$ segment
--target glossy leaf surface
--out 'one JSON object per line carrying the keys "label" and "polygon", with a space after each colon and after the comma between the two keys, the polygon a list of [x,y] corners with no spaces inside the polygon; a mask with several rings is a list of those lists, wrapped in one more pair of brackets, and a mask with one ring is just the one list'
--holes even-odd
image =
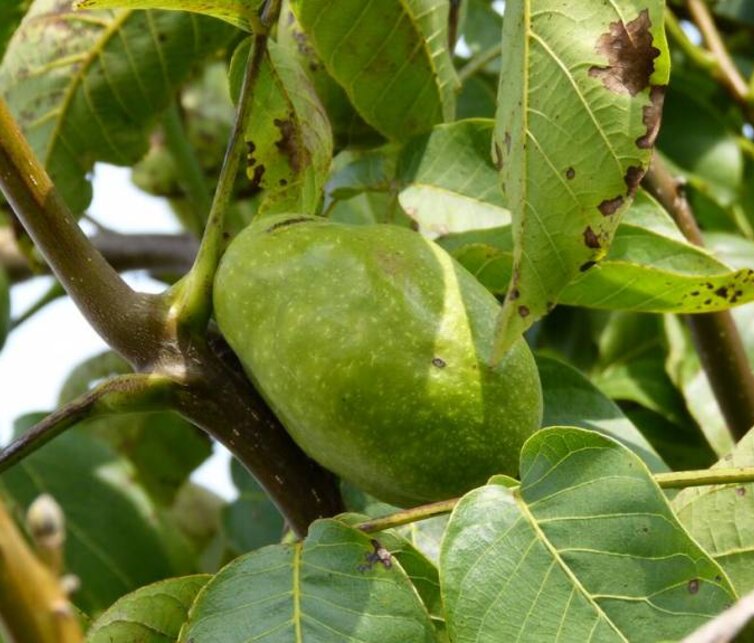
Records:
{"label": "glossy leaf surface", "polygon": [[513,488],[494,484],[469,492],[455,508],[444,541],[440,564],[442,589],[449,634],[454,641],[553,640],[579,641],[678,640],[735,601],[735,593],[720,567],[694,542],[674,516],[664,496],[639,458],[611,439],[579,429],[560,428],[541,431],[527,442],[521,456],[521,487]]}
{"label": "glossy leaf surface", "polygon": [[400,564],[391,558],[380,559],[376,553],[378,548],[370,537],[335,520],[325,520],[314,523],[304,543],[271,546],[238,559],[223,569],[205,588],[192,608],[179,640],[183,643],[235,643],[263,637],[282,642],[358,640],[377,643],[430,642],[436,640],[429,616]]}

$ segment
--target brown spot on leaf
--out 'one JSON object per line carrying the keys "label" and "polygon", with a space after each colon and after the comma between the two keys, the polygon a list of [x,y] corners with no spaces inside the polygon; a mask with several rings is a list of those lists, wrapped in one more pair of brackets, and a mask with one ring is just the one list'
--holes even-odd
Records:
{"label": "brown spot on leaf", "polygon": [[644,169],[640,166],[630,166],[627,170],[624,179],[627,189],[627,194],[629,197],[633,197],[637,190],[644,175]]}
{"label": "brown spot on leaf", "polygon": [[612,199],[605,200],[597,207],[603,216],[610,216],[616,213],[624,203],[624,196],[618,196]]}
{"label": "brown spot on leaf", "polygon": [[520,317],[525,318],[529,316],[530,314],[530,309],[526,306],[522,306],[524,305],[518,307],[518,313]]}
{"label": "brown spot on leaf", "polygon": [[509,293],[509,297],[510,301],[514,301],[518,299],[520,296],[520,292],[517,288],[513,288]]}
{"label": "brown spot on leaf", "polygon": [[280,153],[287,157],[292,170],[296,173],[300,172],[305,165],[307,158],[307,154],[305,149],[299,140],[297,128],[292,116],[287,119],[274,119],[273,124],[280,130],[281,138],[275,144]]}
{"label": "brown spot on leaf", "polygon": [[446,367],[446,363],[442,358],[436,357],[432,360],[432,364],[436,367],[441,369]]}
{"label": "brown spot on leaf", "polygon": [[648,9],[641,12],[637,18],[627,24],[620,20],[610,24],[609,30],[600,37],[595,49],[607,58],[608,65],[590,67],[589,75],[600,79],[606,88],[617,93],[627,93],[634,97],[648,86],[650,78],[654,70],[654,61],[662,52],[652,45],[653,41]]}
{"label": "brown spot on leaf", "polygon": [[728,294],[728,290],[727,287],[721,287],[716,290],[715,291],[715,295],[716,295],[721,298],[727,298]]}
{"label": "brown spot on leaf", "polygon": [[583,235],[586,246],[593,249],[597,249],[602,248],[598,236],[589,225],[584,231]]}
{"label": "brown spot on leaf", "polygon": [[746,495],[746,488],[744,487],[737,487],[735,491],[736,495],[742,497]]}
{"label": "brown spot on leaf", "polygon": [[258,165],[254,170],[253,175],[251,179],[251,190],[257,190],[261,188],[261,183],[266,170],[266,167],[263,165]]}
{"label": "brown spot on leaf", "polygon": [[566,171],[565,175],[568,180],[572,180],[575,178],[576,174],[575,170],[573,167],[569,167]]}
{"label": "brown spot on leaf", "polygon": [[699,590],[700,586],[700,582],[699,579],[692,579],[688,584],[688,590],[690,594],[697,594]]}
{"label": "brown spot on leaf", "polygon": [[505,132],[504,138],[504,142],[506,149],[507,153],[510,154],[511,150],[512,140],[509,132]]}
{"label": "brown spot on leaf", "polygon": [[580,268],[580,272],[586,272],[597,264],[597,262],[593,261],[589,261],[583,264],[582,264]]}
{"label": "brown spot on leaf", "polygon": [[636,140],[636,145],[641,149],[651,149],[655,142],[660,128],[665,92],[665,87],[656,85],[652,87],[650,94],[650,103],[643,108],[643,122],[647,129],[646,134]]}

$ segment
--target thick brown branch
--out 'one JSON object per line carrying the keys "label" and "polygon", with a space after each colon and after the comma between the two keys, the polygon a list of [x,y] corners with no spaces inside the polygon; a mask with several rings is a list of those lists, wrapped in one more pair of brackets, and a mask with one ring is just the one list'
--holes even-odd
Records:
{"label": "thick brown branch", "polygon": [[202,364],[195,377],[188,376],[188,385],[177,390],[175,408],[187,419],[205,430],[226,446],[260,483],[285,517],[290,526],[299,537],[305,536],[310,523],[318,518],[333,516],[344,511],[336,478],[304,454],[291,438],[259,394],[232,363],[236,359],[221,340],[214,350],[225,355],[225,361],[204,346],[184,347],[185,351],[196,356],[196,363]]}
{"label": "thick brown branch", "polygon": [[58,279],[92,326],[110,346],[137,365],[148,364],[155,354],[159,332],[150,332],[148,325],[153,322],[156,299],[132,291],[87,239],[23,136],[4,101],[0,98],[0,189],[17,216]]}
{"label": "thick brown branch", "polygon": [[[704,370],[730,430],[736,440],[741,439],[754,425],[754,377],[738,330],[729,311],[716,313],[689,315],[685,316]],[[679,183],[656,154],[644,181],[644,185],[672,216],[687,239],[696,245],[703,246],[704,242],[693,213]]]}

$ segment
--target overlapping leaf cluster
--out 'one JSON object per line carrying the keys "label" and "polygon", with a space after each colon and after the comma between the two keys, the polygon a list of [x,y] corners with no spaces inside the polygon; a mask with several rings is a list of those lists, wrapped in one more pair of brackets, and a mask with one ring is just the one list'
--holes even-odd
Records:
{"label": "overlapping leaf cluster", "polygon": [[[314,523],[305,542],[292,542],[275,508],[238,464],[232,467],[239,498],[228,504],[189,478],[210,453],[210,443],[185,421],[166,413],[121,417],[78,427],[2,476],[0,486],[19,515],[42,493],[52,493],[67,513],[66,565],[82,582],[74,602],[92,618],[89,641],[328,641],[679,640],[754,588],[752,484],[686,490],[669,500],[652,475],[686,467],[754,466],[751,438],[734,447],[685,330],[674,316],[733,308],[750,358],[754,361],[751,306],[754,301],[754,146],[720,87],[682,52],[674,52],[672,80],[660,0],[617,0],[607,3],[508,0],[504,16],[485,0],[463,1],[457,27],[463,42],[450,55],[449,0],[292,0],[284,3],[259,76],[246,135],[245,173],[236,182],[228,231],[230,235],[256,216],[289,210],[356,224],[388,223],[410,226],[435,239],[504,303],[498,340],[501,351],[524,331],[536,352],[545,401],[544,427],[521,452],[520,480],[497,478],[460,499],[451,516],[369,535],[357,527],[364,519],[397,510],[345,488],[351,514]],[[167,0],[79,0],[37,0],[0,6],[0,89],[69,205],[82,215],[91,201],[90,173],[100,161],[134,167],[134,180],[143,190],[167,198],[183,223],[207,216],[193,204],[165,136],[165,114],[176,107],[210,190],[217,177],[261,0],[174,2]],[[690,244],[661,205],[639,187],[656,139],[661,155],[686,179],[687,195],[706,233],[709,250]],[[731,32],[732,53],[748,68],[754,66],[751,11],[732,0],[715,5]],[[77,368],[61,396],[62,403],[107,376],[129,370],[110,353]],[[9,287],[0,266],[0,345],[9,328]]]}

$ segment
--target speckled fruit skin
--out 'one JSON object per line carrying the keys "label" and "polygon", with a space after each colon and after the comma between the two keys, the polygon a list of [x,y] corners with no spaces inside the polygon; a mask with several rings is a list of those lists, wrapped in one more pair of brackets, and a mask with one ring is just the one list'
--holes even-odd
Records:
{"label": "speckled fruit skin", "polygon": [[231,243],[217,272],[213,304],[218,325],[245,368],[297,443],[322,465],[380,499],[403,507],[453,497],[483,483],[495,473],[516,474],[520,446],[540,425],[542,409],[541,389],[536,365],[525,342],[519,341],[496,369],[487,365],[499,303],[463,268],[434,243],[409,230],[388,225],[354,226],[294,215],[283,215],[257,220]]}

